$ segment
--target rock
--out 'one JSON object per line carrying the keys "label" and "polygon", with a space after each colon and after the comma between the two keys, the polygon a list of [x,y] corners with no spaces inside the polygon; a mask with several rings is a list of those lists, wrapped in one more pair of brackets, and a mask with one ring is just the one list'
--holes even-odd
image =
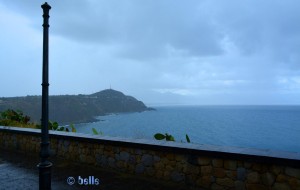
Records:
{"label": "rock", "polygon": [[213,175],[218,178],[222,178],[226,176],[225,170],[222,168],[214,168],[213,171]]}
{"label": "rock", "polygon": [[291,188],[291,189],[296,190],[300,190],[300,180],[295,178],[290,178],[292,179],[288,179],[290,180],[288,181]]}
{"label": "rock", "polygon": [[175,155],[170,153],[169,152],[166,156],[166,158],[170,161],[175,159]]}
{"label": "rock", "polygon": [[150,176],[154,176],[155,174],[155,170],[151,167],[147,167],[146,170],[146,174],[148,174]]}
{"label": "rock", "polygon": [[232,178],[230,179],[236,180],[237,176],[237,171],[230,170],[226,170],[228,171],[225,171],[227,177]]}
{"label": "rock", "polygon": [[275,183],[273,187],[272,186],[272,190],[291,190],[291,188],[285,183]]}
{"label": "rock", "polygon": [[201,166],[201,175],[211,175],[212,173],[212,166],[208,165],[210,166]]}
{"label": "rock", "polygon": [[224,190],[224,187],[219,185],[215,183],[213,183],[210,188],[212,190]]}
{"label": "rock", "polygon": [[160,161],[160,157],[159,156],[155,156],[153,157],[155,162],[156,162]]}
{"label": "rock", "polygon": [[164,168],[164,164],[160,162],[154,164],[154,168],[157,170],[163,170]]}
{"label": "rock", "polygon": [[131,164],[135,164],[136,163],[136,159],[135,156],[130,156],[128,163]]}
{"label": "rock", "polygon": [[104,156],[101,154],[97,154],[95,155],[96,159],[96,162],[99,164],[106,163],[106,159],[105,156]]}
{"label": "rock", "polygon": [[163,177],[163,172],[164,171],[161,170],[157,171],[157,172],[155,176],[157,176],[155,177],[159,179]]}
{"label": "rock", "polygon": [[300,169],[290,168],[292,167],[286,167],[285,169],[285,173],[290,176],[293,177],[300,179]]}
{"label": "rock", "polygon": [[237,160],[237,167],[244,167],[244,161],[239,160],[238,162]]}
{"label": "rock", "polygon": [[209,189],[208,188],[210,187],[212,180],[211,176],[202,176],[201,178],[196,181],[198,182],[196,182],[198,186],[205,188]]}
{"label": "rock", "polygon": [[152,166],[154,164],[154,160],[152,155],[146,154],[144,154],[141,159],[141,163],[145,166]]}
{"label": "rock", "polygon": [[157,111],[155,108],[149,107],[145,109],[147,110],[145,111]]}
{"label": "rock", "polygon": [[238,190],[245,190],[245,183],[242,181],[235,181],[235,189]]}
{"label": "rock", "polygon": [[278,175],[283,169],[283,167],[279,166],[272,165],[271,170],[275,175]]}
{"label": "rock", "polygon": [[127,161],[126,162],[129,160],[130,156],[130,154],[128,152],[122,151],[120,153],[120,158],[119,159],[123,161]]}
{"label": "rock", "polygon": [[177,166],[176,165],[176,161],[169,161],[169,163],[168,164],[173,167]]}
{"label": "rock", "polygon": [[114,168],[115,168],[115,159],[111,157],[108,158],[108,163],[109,167]]}
{"label": "rock", "polygon": [[184,179],[184,174],[180,173],[176,171],[175,171],[171,173],[171,178],[172,180],[177,182],[185,180]]}
{"label": "rock", "polygon": [[262,180],[263,184],[268,186],[272,186],[275,181],[275,177],[272,173],[268,172],[266,174],[265,172],[262,176]]}
{"label": "rock", "polygon": [[180,163],[182,162],[177,162],[175,167],[177,171],[178,171],[182,172],[183,170],[184,164]]}
{"label": "rock", "polygon": [[225,160],[224,163],[224,168],[227,169],[232,170],[236,170],[237,166],[237,161],[229,160]]}
{"label": "rock", "polygon": [[117,161],[116,163],[116,167],[117,166],[119,170],[124,171],[125,171],[125,167],[126,169],[125,164],[123,161]]}
{"label": "rock", "polygon": [[234,187],[235,185],[234,181],[232,179],[228,178],[217,178],[216,181],[216,183],[222,186],[229,187]]}
{"label": "rock", "polygon": [[219,167],[219,168],[223,167],[223,160],[221,159],[213,159],[212,162],[213,167]]}
{"label": "rock", "polygon": [[164,180],[169,180],[170,178],[170,172],[169,171],[165,171],[163,175]]}
{"label": "rock", "polygon": [[250,183],[259,183],[260,181],[260,176],[258,172],[252,172],[248,174],[247,178],[247,182]]}
{"label": "rock", "polygon": [[174,170],[174,167],[170,165],[166,165],[165,170],[170,171]]}
{"label": "rock", "polygon": [[65,147],[68,147],[70,145],[70,141],[66,140],[63,142],[63,143]]}
{"label": "rock", "polygon": [[259,172],[261,172],[262,168],[262,165],[260,164],[254,163],[252,166],[252,170]]}
{"label": "rock", "polygon": [[277,182],[287,182],[288,178],[286,175],[280,174],[279,174],[276,179]]}
{"label": "rock", "polygon": [[210,165],[211,161],[211,159],[206,157],[199,157],[197,160],[198,164],[202,166],[205,165]]}
{"label": "rock", "polygon": [[95,161],[94,157],[93,157],[90,155],[89,154],[86,158],[86,162],[89,164],[93,164]]}
{"label": "rock", "polygon": [[83,154],[82,153],[79,157],[79,159],[81,162],[85,162],[86,160],[86,156]]}
{"label": "rock", "polygon": [[143,153],[144,152],[140,149],[135,149],[135,154],[138,155],[142,155]]}
{"label": "rock", "polygon": [[247,170],[248,169],[252,167],[252,163],[246,162],[245,161],[244,166]]}
{"label": "rock", "polygon": [[194,166],[195,165],[187,164],[186,164],[183,169],[183,172],[187,174],[198,174],[199,172],[199,168]]}
{"label": "rock", "polygon": [[176,155],[175,158],[176,161],[182,161],[186,159],[187,158],[183,155]]}
{"label": "rock", "polygon": [[247,169],[243,168],[239,167],[241,168],[237,168],[237,180],[244,181],[246,177],[246,170]]}
{"label": "rock", "polygon": [[145,168],[143,164],[139,164],[136,166],[135,173],[140,174],[144,172]]}
{"label": "rock", "polygon": [[248,190],[264,190],[269,189],[265,186],[260,184],[248,184],[246,185],[247,189]]}
{"label": "rock", "polygon": [[189,174],[185,176],[185,183],[188,185],[193,185],[199,181],[200,181],[199,176],[193,175],[194,174]]}

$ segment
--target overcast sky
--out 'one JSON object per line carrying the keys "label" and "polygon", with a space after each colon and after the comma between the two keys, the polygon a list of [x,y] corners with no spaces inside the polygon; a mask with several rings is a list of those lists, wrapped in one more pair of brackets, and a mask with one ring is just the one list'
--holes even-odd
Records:
{"label": "overcast sky", "polygon": [[[300,0],[227,0],[105,0],[72,0],[56,1],[47,1],[52,7],[50,14],[49,45],[50,95],[75,94],[90,94],[111,87],[124,93],[135,97],[148,105],[183,104],[300,104]],[[35,95],[41,95],[42,71],[42,25],[43,21],[41,5],[45,1],[35,0],[28,1],[20,0],[9,1],[0,0],[0,73],[0,97]]]}

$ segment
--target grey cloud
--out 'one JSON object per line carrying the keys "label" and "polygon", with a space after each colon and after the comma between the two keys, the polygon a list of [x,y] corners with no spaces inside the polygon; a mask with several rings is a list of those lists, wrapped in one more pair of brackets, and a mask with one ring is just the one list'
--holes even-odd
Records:
{"label": "grey cloud", "polygon": [[55,34],[89,43],[99,43],[115,44],[121,47],[120,54],[126,56],[134,58],[143,56],[148,57],[159,57],[167,52],[166,47],[170,46],[177,49],[186,51],[188,54],[197,56],[216,55],[222,53],[219,41],[222,36],[214,29],[209,20],[196,9],[199,2],[193,1],[193,3],[166,1],[163,3],[155,1],[145,1],[141,2],[133,1],[113,1],[108,3],[105,1],[101,1],[89,5],[89,9],[72,7],[71,10],[61,12],[56,24],[57,29],[53,29]]}
{"label": "grey cloud", "polygon": [[[107,44],[111,44],[121,47],[117,53],[122,56],[132,58],[151,58],[160,57],[168,53],[166,46],[183,51],[192,56],[197,56],[218,55],[222,53],[222,49],[219,42],[222,37],[215,29],[207,18],[198,8],[201,4],[201,1],[172,1],[168,0],[160,2],[147,0],[142,2],[133,0],[134,1],[90,1],[86,2],[80,1],[57,1],[49,2],[53,8],[50,13],[50,24],[52,33],[57,35],[84,43]],[[40,1],[35,1],[29,4],[22,1],[15,1],[7,4],[26,16],[36,19],[37,15],[41,14],[39,9],[32,5],[38,6]]]}
{"label": "grey cloud", "polygon": [[[192,103],[241,103],[286,102],[300,102],[296,99],[300,85],[299,80],[300,46],[300,14],[298,10],[299,4],[297,0],[275,1],[232,0],[226,1],[204,0],[192,0],[182,1],[173,0],[153,1],[149,0],[107,1],[60,1],[48,0],[51,7],[50,16],[50,36],[51,90],[54,94],[77,93],[91,93],[110,86],[147,102]],[[23,16],[31,22],[29,26],[25,23],[20,23],[24,28],[31,29],[23,36],[37,37],[36,44],[40,44],[42,32],[42,11],[40,6],[44,1],[0,1],[0,4],[13,13]],[[11,28],[6,27],[7,32],[0,31],[2,38],[8,38],[0,45],[0,49],[7,49],[8,54],[5,59],[0,57],[2,62],[14,56],[14,48],[19,42],[18,33],[10,33]],[[6,69],[16,68],[23,58],[34,61],[33,65],[42,63],[38,59],[41,55],[38,45],[33,46],[32,39],[25,39],[22,43],[31,48],[30,55],[15,57],[10,68],[6,65]],[[20,72],[13,76],[28,77]],[[33,29],[37,34],[31,35]],[[295,98],[290,100],[284,97]],[[18,51],[22,51],[23,45]]]}
{"label": "grey cloud", "polygon": [[293,62],[292,58],[299,60],[298,52],[295,50],[299,49],[300,39],[300,27],[298,23],[300,22],[300,13],[297,7],[300,7],[300,2],[295,0],[279,1],[243,1],[231,0],[233,1],[220,2],[212,1],[210,7],[214,6],[218,10],[216,14],[212,15],[215,20],[218,24],[219,30],[221,30],[237,45],[239,50],[245,55],[249,55],[258,53],[269,54],[275,63],[283,61],[288,62]]}

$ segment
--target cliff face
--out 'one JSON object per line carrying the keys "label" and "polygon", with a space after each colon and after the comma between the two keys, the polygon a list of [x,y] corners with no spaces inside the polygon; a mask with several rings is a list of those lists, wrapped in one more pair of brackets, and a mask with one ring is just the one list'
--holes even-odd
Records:
{"label": "cliff face", "polygon": [[[59,122],[60,124],[64,124],[86,122],[93,121],[95,116],[103,115],[111,113],[139,112],[149,110],[143,102],[139,101],[133,97],[124,95],[123,93],[112,89],[108,89],[89,95],[72,95],[50,96],[49,99],[49,116],[50,120]],[[41,96],[25,96],[27,97],[0,98],[0,112],[8,109],[21,110],[25,114],[30,116],[32,121],[39,122],[41,117]]]}

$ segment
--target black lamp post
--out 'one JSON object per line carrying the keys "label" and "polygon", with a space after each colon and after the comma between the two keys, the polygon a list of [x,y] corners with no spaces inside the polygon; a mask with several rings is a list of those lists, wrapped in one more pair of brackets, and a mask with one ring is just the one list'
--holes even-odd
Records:
{"label": "black lamp post", "polygon": [[48,123],[49,117],[48,98],[49,94],[48,71],[48,59],[49,61],[48,52],[48,42],[49,36],[48,32],[49,24],[48,19],[49,21],[49,11],[52,7],[46,3],[48,2],[46,2],[42,5],[44,22],[43,25],[43,59],[42,94],[42,104],[41,135],[41,143],[40,158],[40,162],[37,167],[39,168],[39,189],[48,190],[52,189],[51,188],[51,171],[52,163],[47,160],[49,156],[49,138]]}

